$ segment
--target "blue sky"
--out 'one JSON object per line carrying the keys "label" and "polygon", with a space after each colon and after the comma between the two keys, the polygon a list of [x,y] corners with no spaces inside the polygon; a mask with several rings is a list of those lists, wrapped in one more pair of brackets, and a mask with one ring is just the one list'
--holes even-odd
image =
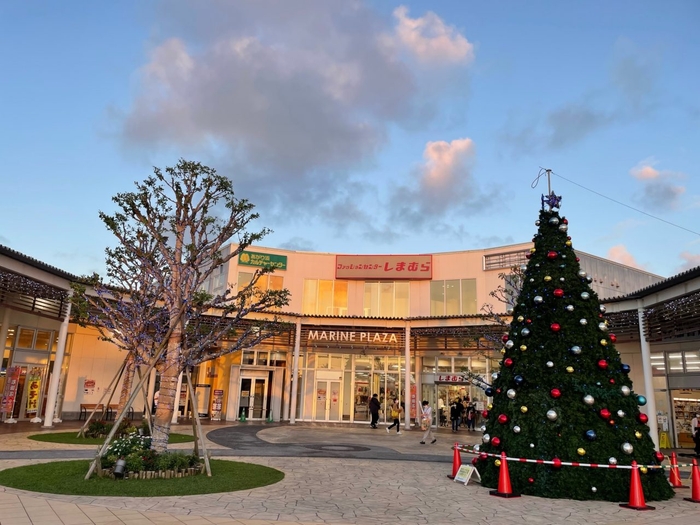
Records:
{"label": "blue sky", "polygon": [[202,161],[233,179],[237,194],[256,203],[262,225],[275,231],[261,244],[284,248],[346,253],[423,253],[472,249],[529,241],[547,180],[531,188],[541,166],[553,169],[552,188],[563,197],[561,213],[569,219],[574,248],[667,276],[700,264],[700,229],[697,219],[700,202],[700,69],[698,65],[700,5],[696,1],[478,2],[305,1],[210,1],[152,2],[5,2],[0,4],[0,101],[0,153],[4,199],[0,211],[0,243],[76,274],[102,270],[104,248],[113,242],[98,218],[98,211],[112,211],[111,197],[150,175],[152,167],[174,165],[180,157]]}

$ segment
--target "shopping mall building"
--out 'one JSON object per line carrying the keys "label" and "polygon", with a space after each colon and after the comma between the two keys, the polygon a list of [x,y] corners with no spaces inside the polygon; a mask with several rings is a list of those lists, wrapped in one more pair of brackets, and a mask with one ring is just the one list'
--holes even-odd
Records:
{"label": "shopping mall building", "polygon": [[[254,348],[232,353],[194,368],[197,403],[192,403],[184,384],[176,417],[185,418],[195,412],[213,419],[367,423],[369,398],[376,392],[383,403],[396,397],[406,404],[406,423],[414,417],[420,400],[427,399],[437,410],[456,396],[468,397],[479,406],[487,403],[483,390],[469,383],[462,373],[469,371],[487,378],[498,368],[500,353],[491,342],[505,331],[482,311],[487,302],[502,313],[506,307],[489,295],[503,283],[499,275],[525,262],[532,243],[446,253],[407,255],[352,255],[308,252],[252,247],[225,265],[205,286],[214,294],[231,284],[245,287],[258,266],[273,265],[277,270],[257,283],[259,287],[291,291],[290,305],[276,313],[288,329]],[[3,421],[33,421],[48,427],[63,419],[77,419],[86,404],[117,403],[118,374],[126,354],[99,338],[97,331],[70,322],[70,283],[76,276],[0,245],[0,340],[5,342],[0,381],[0,392],[11,394],[10,383],[17,386],[15,394],[4,396],[1,413]],[[687,445],[689,419],[700,406],[700,314],[700,268],[667,279],[577,251],[581,266],[592,279],[591,287],[604,299],[623,360],[631,365],[635,391],[649,397],[648,410],[653,437]],[[158,376],[153,372],[149,384],[149,397],[158,389]],[[136,399],[136,415],[143,411],[144,400]]]}

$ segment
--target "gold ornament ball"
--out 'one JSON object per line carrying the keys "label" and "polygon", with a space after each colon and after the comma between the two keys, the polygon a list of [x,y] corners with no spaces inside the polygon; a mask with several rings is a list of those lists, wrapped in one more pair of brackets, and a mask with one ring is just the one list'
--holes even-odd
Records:
{"label": "gold ornament ball", "polygon": [[574,372],[574,368],[570,366],[569,365],[566,369],[566,370],[568,373],[572,373]]}
{"label": "gold ornament ball", "polygon": [[490,402],[487,406],[487,409],[490,410],[494,407],[493,406]]}
{"label": "gold ornament ball", "polygon": [[646,474],[648,472],[648,468],[646,466],[643,466],[639,467],[639,469],[642,474]]}
{"label": "gold ornament ball", "polygon": [[637,439],[641,439],[643,436],[643,434],[641,432],[637,431],[635,432],[635,436]]}
{"label": "gold ornament ball", "polygon": [[585,449],[581,448],[579,448],[578,447],[577,452],[579,456],[584,456],[586,453]]}
{"label": "gold ornament ball", "polygon": [[506,353],[506,349],[504,348],[503,347],[500,351],[500,353],[504,354]]}
{"label": "gold ornament ball", "polygon": [[525,351],[527,350],[527,346],[525,345],[521,345],[520,348],[521,351]]}
{"label": "gold ornament ball", "polygon": [[552,277],[548,275],[544,277],[544,281],[546,282],[550,282],[552,279]]}
{"label": "gold ornament ball", "polygon": [[519,321],[517,322],[520,322],[524,321],[524,317],[522,316],[518,316],[517,320]]}
{"label": "gold ornament ball", "polygon": [[521,410],[522,413],[527,413],[528,409],[528,407],[526,406],[521,406],[520,410]]}
{"label": "gold ornament ball", "polygon": [[500,467],[501,463],[501,460],[500,459],[496,459],[494,462],[495,466]]}
{"label": "gold ornament ball", "polygon": [[536,251],[536,249],[535,248],[531,248],[530,251],[530,253],[535,253]]}
{"label": "gold ornament ball", "polygon": [[603,346],[607,346],[608,343],[607,340],[603,339],[600,342],[600,344]]}
{"label": "gold ornament ball", "polygon": [[565,244],[567,247],[571,247],[572,245],[572,241],[568,240],[565,243]]}

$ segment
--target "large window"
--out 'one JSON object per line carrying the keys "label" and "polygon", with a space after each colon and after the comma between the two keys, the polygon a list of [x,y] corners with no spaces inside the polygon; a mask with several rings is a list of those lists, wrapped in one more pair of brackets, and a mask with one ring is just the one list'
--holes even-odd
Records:
{"label": "large window", "polygon": [[[256,288],[263,291],[272,290],[283,290],[283,277],[269,274],[265,274],[260,276],[256,284]],[[253,278],[254,274],[253,272],[238,272],[238,290],[240,291],[250,284]]]}
{"label": "large window", "polygon": [[364,316],[375,317],[407,317],[409,314],[409,295],[410,283],[405,281],[366,281],[364,288],[364,295],[363,310]]}
{"label": "large window", "polygon": [[310,315],[347,315],[348,303],[348,281],[305,279],[304,284],[302,313]]}
{"label": "large window", "polygon": [[432,316],[471,314],[477,314],[476,283],[476,279],[455,279],[457,280],[431,281],[430,286],[430,304]]}

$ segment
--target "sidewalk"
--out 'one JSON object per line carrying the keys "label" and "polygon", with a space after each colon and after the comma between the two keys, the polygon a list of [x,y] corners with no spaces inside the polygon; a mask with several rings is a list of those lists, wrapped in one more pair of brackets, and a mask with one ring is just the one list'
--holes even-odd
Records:
{"label": "sidewalk", "polygon": [[[261,449],[289,445],[315,453],[329,447],[329,453],[352,454],[354,448],[366,448],[375,452],[385,451],[392,456],[391,460],[324,457],[235,456],[235,447],[223,459],[234,459],[273,467],[285,471],[285,478],[276,485],[241,492],[179,497],[147,498],[86,497],[39,494],[0,487],[0,525],[160,524],[315,525],[368,524],[377,525],[401,523],[427,525],[474,523],[496,525],[535,524],[631,524],[694,525],[700,521],[700,506],[682,500],[691,494],[689,489],[679,490],[675,498],[667,502],[653,502],[658,510],[642,513],[620,508],[616,503],[557,500],[529,497],[506,500],[489,496],[487,490],[472,482],[466,486],[452,482],[445,476],[451,472],[452,443],[476,443],[481,434],[439,432],[437,445],[419,445],[421,432],[413,430],[397,435],[361,427],[324,427],[304,425],[262,426],[258,428],[244,424],[208,425],[204,430],[234,439],[236,435],[249,440],[248,447],[261,442]],[[27,431],[19,429],[10,433],[0,433],[0,450],[22,452],[27,456],[44,451],[63,451],[79,455],[84,447],[34,442],[26,439]],[[27,459],[0,460],[0,469],[47,460]],[[207,448],[224,451],[216,441],[207,439]],[[190,428],[179,424],[172,431],[187,433]],[[91,455],[95,447],[88,447]]]}

